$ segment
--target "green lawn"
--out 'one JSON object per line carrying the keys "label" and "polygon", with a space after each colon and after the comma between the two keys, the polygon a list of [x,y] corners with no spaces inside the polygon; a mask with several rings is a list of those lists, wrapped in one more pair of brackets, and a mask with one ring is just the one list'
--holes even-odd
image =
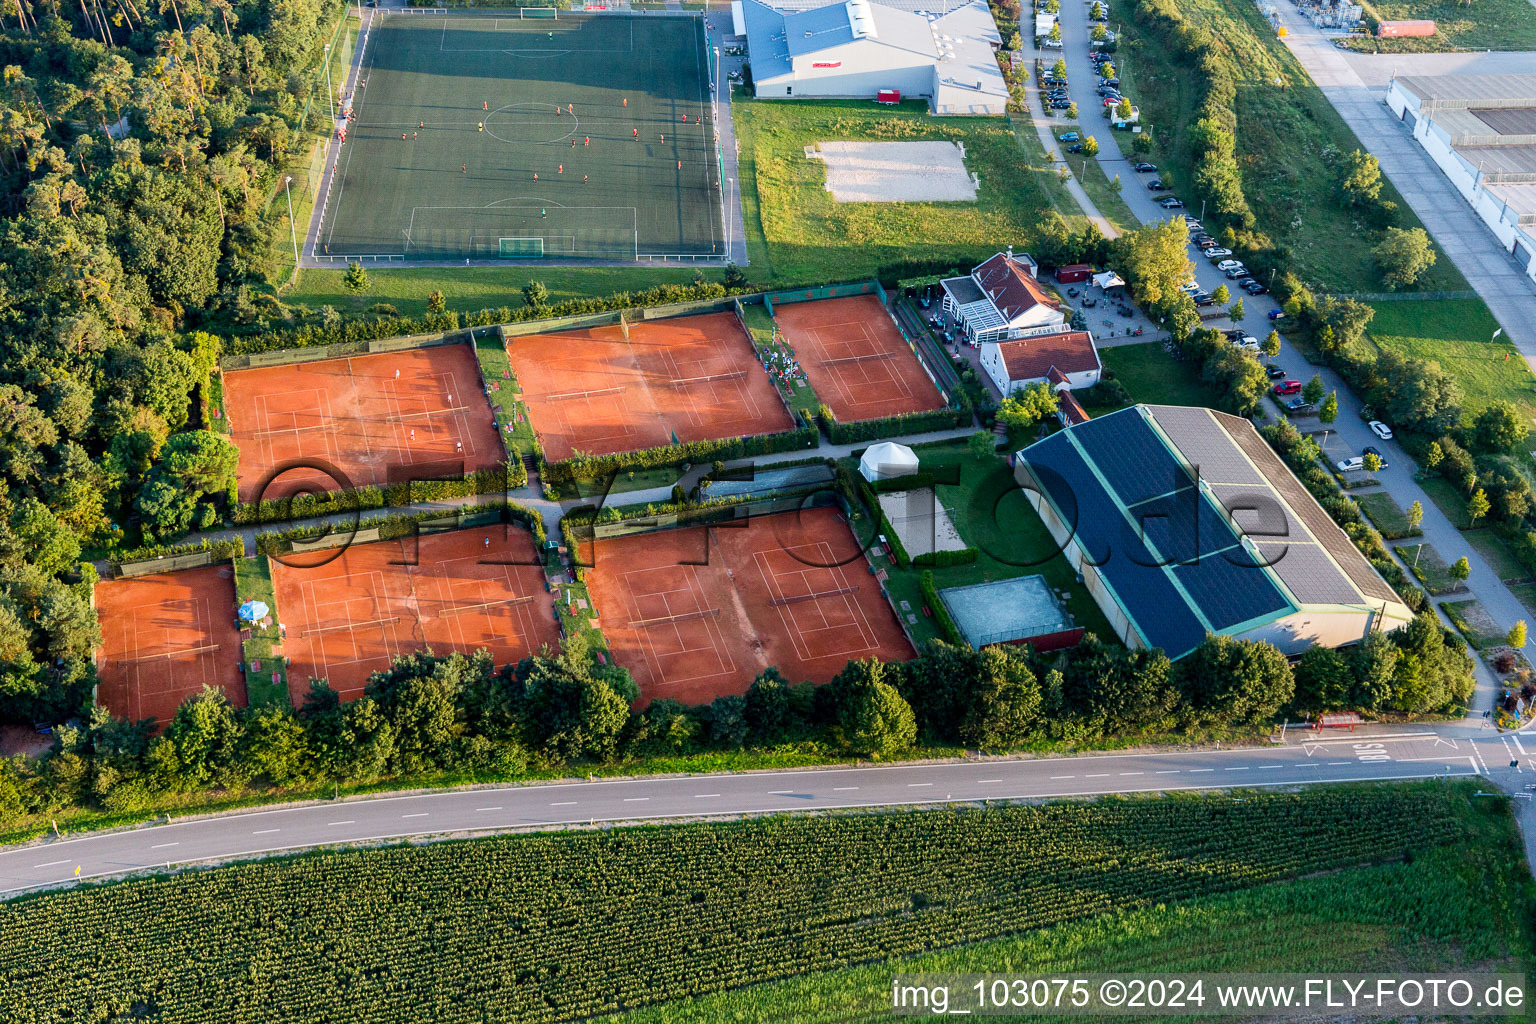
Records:
{"label": "green lawn", "polygon": [[[1279,39],[1256,5],[1215,0],[1182,0],[1177,9],[1191,25],[1208,31],[1214,56],[1236,88],[1237,152],[1246,196],[1263,231],[1293,253],[1293,269],[1315,288],[1329,292],[1383,292],[1371,255],[1375,233],[1339,201],[1337,187],[1344,156],[1360,146],[1357,139]],[[1121,23],[1124,43],[1117,62],[1134,69],[1133,85],[1121,76],[1157,144],[1153,158],[1162,178],[1183,194],[1191,194],[1194,168],[1190,140],[1198,94],[1194,62],[1175,56],[1160,40],[1150,38],[1134,20],[1136,0],[1110,0],[1111,22]],[[1444,255],[1416,287],[1425,291],[1462,290],[1468,286]],[[1389,182],[1381,196],[1398,203],[1396,226],[1411,227],[1420,223]]]}
{"label": "green lawn", "polygon": [[1427,543],[1397,544],[1394,549],[1398,557],[1432,596],[1454,592],[1465,586],[1453,578],[1446,563],[1433,546]]}
{"label": "green lawn", "polygon": [[1505,337],[1492,338],[1499,325],[1481,300],[1447,299],[1431,301],[1402,301],[1373,303],[1375,313],[1368,334],[1379,348],[1438,363],[1461,385],[1465,409],[1474,414],[1494,401],[1503,399],[1515,403],[1529,423],[1536,423],[1536,376]]}
{"label": "green lawn", "polygon": [[[797,101],[740,99],[731,104],[742,153],[740,169],[752,270],[780,283],[809,283],[872,276],[881,266],[913,260],[951,262],[966,267],[993,254],[1006,243],[1027,247],[1049,203],[1028,164],[1019,158],[1018,144],[1006,119],[977,117],[931,117],[920,100],[889,109],[864,101]],[[913,203],[837,203],[825,189],[824,164],[805,156],[805,149],[823,141],[866,141],[950,140],[964,144],[968,169],[980,177],[980,194],[975,202]]]}
{"label": "green lawn", "polygon": [[[963,442],[918,448],[921,470],[934,472],[941,481],[958,473],[959,484],[939,483],[936,488],[940,502],[948,511],[962,539],[980,552],[976,563],[933,569],[935,584],[939,589],[1028,575],[1043,575],[1053,588],[1070,592],[1068,607],[1077,624],[1111,642],[1115,638],[1100,610],[1081,585],[1036,512],[1029,505],[1001,457],[980,461],[970,454]],[[890,573],[886,586],[899,607],[900,601],[907,600],[918,621],[906,624],[919,643],[940,636],[933,619],[920,614],[924,604],[918,567],[899,568],[881,559],[878,564]],[[855,523],[856,533],[862,538],[869,532]]]}
{"label": "green lawn", "polygon": [[483,375],[492,390],[489,397],[497,412],[498,424],[514,423],[514,430],[509,433],[501,431],[504,443],[523,454],[536,454],[540,449],[525,406],[520,399],[521,390],[512,371],[510,360],[503,341],[496,330],[486,329],[474,332],[475,351]]}
{"label": "green lawn", "polygon": [[1476,599],[1452,602],[1443,602],[1440,606],[1473,648],[1480,650],[1503,645],[1505,641],[1505,633]]}
{"label": "green lawn", "polygon": [[1366,52],[1400,53],[1457,50],[1536,50],[1536,9],[1526,0],[1476,0],[1475,4],[1457,0],[1379,0],[1366,8],[1382,20],[1411,20],[1428,19],[1436,21],[1436,35],[1424,38],[1350,40],[1350,48]]}
{"label": "green lawn", "polygon": [[1421,532],[1410,525],[1407,514],[1385,490],[1371,493],[1356,496],[1355,501],[1385,538],[1394,539],[1415,535]]}
{"label": "green lawn", "polygon": [[[608,650],[607,639],[599,627],[592,624],[596,611],[585,583],[572,582],[556,588],[557,596],[561,598],[556,610],[562,626],[562,635],[567,637],[584,633],[592,650]],[[579,607],[579,602],[585,602],[585,609]]]}
{"label": "green lawn", "polygon": [[1504,580],[1526,580],[1532,577],[1531,571],[1516,558],[1503,539],[1493,530],[1487,529],[1465,531],[1464,536],[1468,542],[1488,563],[1491,568]]}
{"label": "green lawn", "polygon": [[[287,704],[290,700],[286,677],[286,668],[280,655],[275,653],[281,644],[281,621],[267,555],[234,559],[235,584],[237,605],[253,599],[265,603],[270,610],[271,624],[266,630],[252,627],[250,638],[243,642],[243,655],[248,667],[245,677],[249,703],[253,706],[265,704]],[[250,663],[260,660],[260,670],[249,669]],[[272,671],[278,672],[278,683],[272,680]]]}
{"label": "green lawn", "polygon": [[1439,477],[1430,477],[1419,481],[1421,487],[1445,516],[1460,530],[1467,530],[1470,522],[1466,509],[1466,496],[1446,480]]}
{"label": "green lawn", "polygon": [[[694,271],[632,267],[560,267],[528,263],[502,267],[368,268],[369,289],[355,294],[343,286],[344,270],[302,270],[297,285],[283,297],[286,301],[315,308],[328,304],[345,313],[363,311],[375,303],[393,304],[403,315],[420,316],[427,312],[427,298],[433,290],[442,290],[450,310],[469,311],[505,306],[516,309],[524,305],[521,288],[534,279],[548,287],[551,305],[569,299],[649,288],[661,284],[685,284],[694,280]],[[710,276],[718,279],[719,271],[711,271]]]}
{"label": "green lawn", "polygon": [[1154,342],[1100,349],[1100,356],[1103,364],[1126,389],[1135,403],[1212,407],[1215,403],[1212,391],[1201,379],[1197,365],[1189,361],[1179,362],[1163,350],[1162,343]]}

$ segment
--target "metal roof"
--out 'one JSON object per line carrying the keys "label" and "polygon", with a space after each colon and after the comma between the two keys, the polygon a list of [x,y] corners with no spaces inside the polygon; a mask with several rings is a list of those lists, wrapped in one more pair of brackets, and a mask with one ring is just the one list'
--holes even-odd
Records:
{"label": "metal roof", "polygon": [[1023,450],[1019,454],[1143,640],[1177,659],[1202,641],[1207,631],[1238,633],[1310,606],[1378,607],[1386,601],[1405,619],[1409,613],[1394,593],[1246,420],[1205,409],[1161,406],[1138,406],[1069,427]]}
{"label": "metal roof", "polygon": [[1428,112],[1441,109],[1478,107],[1482,108],[1536,106],[1536,74],[1461,74],[1436,76],[1401,76],[1394,79],[1398,84],[1418,96],[1421,101],[1421,110]]}

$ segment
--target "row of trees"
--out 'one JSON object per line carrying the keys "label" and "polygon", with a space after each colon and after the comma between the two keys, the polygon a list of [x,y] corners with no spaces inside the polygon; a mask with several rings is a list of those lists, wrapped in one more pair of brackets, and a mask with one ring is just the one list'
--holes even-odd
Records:
{"label": "row of trees", "polygon": [[96,575],[80,563],[80,551],[131,541],[138,521],[148,539],[169,537],[217,519],[229,501],[236,452],[224,439],[204,431],[197,399],[219,357],[219,339],[198,329],[230,315],[275,266],[266,204],[293,142],[301,108],[315,86],[314,70],[344,5],[331,0],[193,2],[141,5],[12,5],[0,31],[0,178],[6,210],[0,226],[0,569],[0,721],[59,720],[84,707],[92,681],[91,656],[98,630],[89,595]]}
{"label": "row of trees", "polygon": [[1128,650],[1087,635],[1075,649],[1045,655],[1017,645],[974,650],[933,640],[910,662],[853,661],[826,686],[790,682],[776,668],[763,672],[742,696],[724,696],[698,707],[663,698],[633,712],[638,690],[626,670],[595,658],[578,635],[557,654],[547,652],[498,669],[488,653],[404,656],[371,680],[363,697],[343,704],[325,683],[316,681],[300,710],[272,705],[239,710],[211,687],[187,700],[159,735],[149,724],[113,720],[98,708],[84,726],[61,728],[53,752],[38,763],[0,762],[0,823],[72,806],[141,811],[175,794],[417,778],[451,773],[505,776],[622,759],[721,750],[786,747],[859,757],[892,758],[922,745],[1003,750],[1035,744],[1164,734],[1177,729],[1229,730],[1265,724],[1281,713],[1346,707],[1424,713],[1464,704],[1472,692],[1471,664],[1463,645],[1426,614],[1392,635],[1373,634],[1351,653],[1311,650],[1295,670],[1271,644],[1213,636],[1175,665],[1159,650]]}

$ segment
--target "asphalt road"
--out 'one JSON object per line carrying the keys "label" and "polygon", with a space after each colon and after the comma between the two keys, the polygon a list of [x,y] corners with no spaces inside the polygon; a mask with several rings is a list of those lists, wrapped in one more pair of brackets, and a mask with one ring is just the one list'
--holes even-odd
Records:
{"label": "asphalt road", "polygon": [[996,760],[543,784],[344,800],[157,824],[131,830],[60,839],[0,851],[0,893],[201,862],[246,858],[311,847],[427,836],[478,834],[569,825],[974,801],[1487,775],[1513,789],[1536,764],[1527,761],[1518,739],[1456,725],[1437,732],[1415,728],[1393,733],[1325,734],[1289,732],[1284,743],[1261,748],[1100,755],[1028,760]]}

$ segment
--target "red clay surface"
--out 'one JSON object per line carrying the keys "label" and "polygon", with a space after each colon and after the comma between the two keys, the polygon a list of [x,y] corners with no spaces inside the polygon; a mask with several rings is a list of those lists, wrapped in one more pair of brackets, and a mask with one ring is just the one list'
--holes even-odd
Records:
{"label": "red clay surface", "polygon": [[287,632],[290,696],[295,707],[303,706],[311,678],[326,679],[344,701],[361,696],[371,673],[387,668],[395,656],[430,646],[438,654],[489,648],[498,664],[514,662],[544,646],[558,643],[558,629],[531,535],[517,526],[493,526],[349,546],[327,564],[303,568],[272,561],[279,613]]}
{"label": "red clay surface", "polygon": [[873,294],[775,305],[774,318],[815,392],[841,423],[873,419],[904,413],[936,410],[944,407],[943,399],[878,298]]}
{"label": "red clay surface", "polygon": [[228,372],[225,376],[225,399],[233,440],[241,450],[238,480],[241,501],[287,496],[304,491],[338,490],[341,484],[315,471],[289,470],[262,493],[262,485],[277,465],[292,459],[320,460],[335,466],[356,486],[457,475],[501,464],[505,457],[481,384],[475,357],[465,344]]}
{"label": "red clay surface", "polygon": [[578,450],[593,456],[655,447],[680,442],[775,433],[792,429],[792,418],[757,357],[755,349],[733,314],[723,313],[631,324],[627,342],[618,326],[525,336],[509,341],[510,360],[543,452],[548,461],[562,461]]}
{"label": "red clay surface", "polygon": [[220,687],[234,706],[247,706],[246,686],[238,668],[243,654],[235,620],[235,594],[232,565],[226,564],[99,582],[94,594],[104,640],[97,659],[99,678],[97,701],[115,716],[135,721],[151,718],[162,724],[172,718],[183,699],[200,691],[205,683]]}
{"label": "red clay surface", "polygon": [[825,508],[744,519],[745,527],[694,527],[595,541],[586,581],[616,662],[628,668],[641,689],[641,702],[670,697],[695,705],[727,694],[743,694],[760,671],[775,665],[792,681],[828,682],[851,658],[909,659],[915,655],[877,582],[869,574],[853,534],[836,509]]}

